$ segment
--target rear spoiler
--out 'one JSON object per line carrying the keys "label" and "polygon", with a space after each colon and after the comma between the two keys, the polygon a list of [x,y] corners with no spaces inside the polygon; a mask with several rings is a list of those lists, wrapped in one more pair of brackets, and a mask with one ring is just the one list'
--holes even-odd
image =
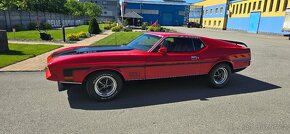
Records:
{"label": "rear spoiler", "polygon": [[245,43],[236,41],[224,40],[220,40],[223,41],[233,43],[237,45],[241,45],[247,47],[248,47]]}

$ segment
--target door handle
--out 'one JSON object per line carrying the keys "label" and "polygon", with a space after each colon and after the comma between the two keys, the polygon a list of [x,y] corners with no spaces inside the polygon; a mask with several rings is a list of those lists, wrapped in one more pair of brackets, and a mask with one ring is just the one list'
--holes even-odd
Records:
{"label": "door handle", "polygon": [[191,60],[196,60],[200,58],[197,56],[191,56]]}

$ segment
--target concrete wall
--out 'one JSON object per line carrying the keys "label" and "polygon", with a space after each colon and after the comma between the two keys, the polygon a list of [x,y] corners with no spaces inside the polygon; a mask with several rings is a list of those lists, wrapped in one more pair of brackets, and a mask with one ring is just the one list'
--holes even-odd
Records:
{"label": "concrete wall", "polygon": [[39,21],[42,23],[46,22],[52,25],[52,27],[61,27],[62,23],[63,24],[66,26],[70,26],[81,25],[87,23],[88,19],[89,18],[83,17],[78,17],[67,15],[54,13],[42,12],[36,12],[30,11],[32,12],[20,11],[0,11],[0,29],[10,31],[12,30],[13,26],[17,25],[21,25],[22,27],[26,29],[29,23],[32,22],[36,22],[37,15],[39,17]]}

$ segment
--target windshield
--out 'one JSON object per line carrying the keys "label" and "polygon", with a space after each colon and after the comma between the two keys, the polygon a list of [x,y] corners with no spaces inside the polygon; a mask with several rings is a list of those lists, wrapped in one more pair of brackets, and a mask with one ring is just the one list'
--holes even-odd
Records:
{"label": "windshield", "polygon": [[131,48],[143,51],[147,51],[146,52],[151,48],[154,47],[152,46],[162,38],[154,35],[146,34],[144,34],[142,35],[128,44],[127,46],[131,47]]}

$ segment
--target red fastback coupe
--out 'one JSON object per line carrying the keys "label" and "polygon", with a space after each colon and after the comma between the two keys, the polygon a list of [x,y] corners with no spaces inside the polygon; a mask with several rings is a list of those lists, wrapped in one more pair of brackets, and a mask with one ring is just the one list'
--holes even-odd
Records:
{"label": "red fastback coupe", "polygon": [[209,84],[212,88],[221,88],[227,85],[230,79],[231,73],[243,70],[250,65],[251,57],[250,50],[245,43],[240,42],[208,38],[186,34],[174,33],[168,33],[150,32],[142,35],[126,45],[118,46],[112,46],[100,47],[96,46],[76,47],[67,48],[55,52],[48,57],[48,63],[46,73],[46,79],[59,82],[59,90],[64,90],[66,85],[71,84],[84,84],[89,95],[93,98],[100,101],[109,100],[115,97],[119,94],[125,81],[153,79],[188,76],[199,75],[207,75]]}

